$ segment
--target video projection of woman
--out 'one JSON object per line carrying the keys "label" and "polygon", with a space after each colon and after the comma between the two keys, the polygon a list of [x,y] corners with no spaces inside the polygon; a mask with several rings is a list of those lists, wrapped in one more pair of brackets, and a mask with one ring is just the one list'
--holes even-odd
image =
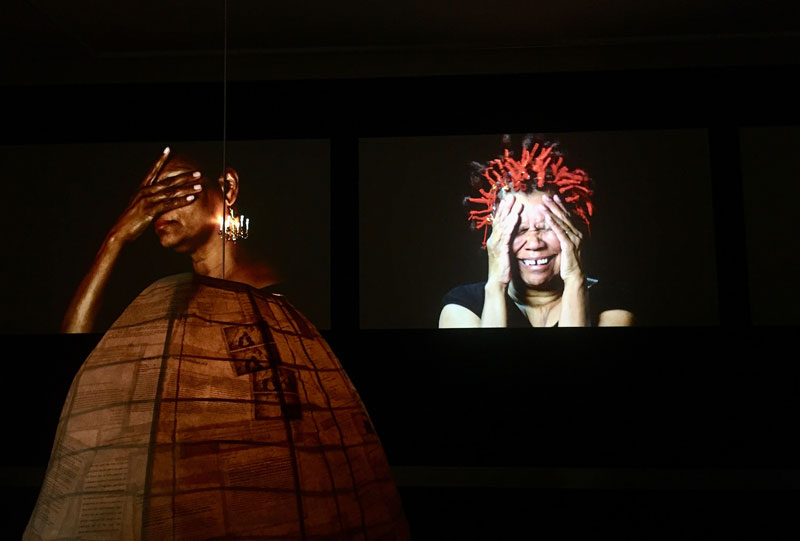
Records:
{"label": "video projection of woman", "polygon": [[[646,130],[634,131],[547,133],[530,139],[528,163],[521,169],[526,134],[372,138],[360,140],[360,243],[361,328],[423,328],[481,326],[487,282],[508,283],[512,294],[488,296],[500,321],[486,321],[488,327],[517,326],[629,325],[660,326],[713,325],[719,322],[708,142],[706,130]],[[509,183],[499,185],[492,218],[487,196],[493,186],[482,173],[492,170]],[[496,255],[499,250],[525,250],[526,256],[512,261]],[[535,159],[549,159],[541,188]],[[561,158],[566,177],[558,180],[552,168]],[[576,295],[567,295],[571,283],[583,284]]]}
{"label": "video projection of woman", "polygon": [[192,271],[159,279],[140,293],[114,322],[78,371],[64,404],[44,482],[25,533],[25,540],[68,539],[260,539],[363,538],[408,539],[408,527],[383,449],[360,398],[338,360],[313,325],[286,297],[271,290],[280,281],[268,262],[243,250],[247,227],[233,210],[248,179],[234,167],[217,167],[204,157],[167,148],[162,152],[107,235],[64,316],[65,332],[83,332],[92,327],[110,274],[121,252],[153,225],[160,245],[190,258]]}
{"label": "video projection of woman", "polygon": [[[484,164],[474,163],[475,173],[471,179],[481,195],[467,200],[484,207],[470,212],[470,219],[483,229],[489,269],[486,282],[456,287],[445,296],[438,324],[441,328],[475,327],[628,326],[633,324],[634,316],[626,307],[624,299],[603,298],[595,294],[605,286],[584,274],[581,256],[582,239],[589,234],[593,208],[590,176],[581,169],[568,169],[556,144],[535,140],[529,135],[523,139],[518,160],[507,147],[502,157]],[[486,230],[490,226],[492,234],[486,239]],[[503,141],[510,144],[510,136]]]}
{"label": "video projection of woman", "polygon": [[[3,277],[15,286],[4,291],[0,320],[4,332],[22,334],[59,332],[66,309],[111,227],[116,223],[155,157],[168,145],[177,153],[201,157],[217,170],[222,164],[222,146],[220,141],[156,141],[144,142],[19,145],[0,146],[0,162],[7,185],[7,209],[0,218],[9,234],[10,250],[27,264],[4,266]],[[328,140],[272,140],[228,140],[226,156],[243,180],[237,209],[251,219],[252,234],[241,247],[267,261],[280,282],[274,289],[283,293],[320,329],[330,329],[330,150]],[[188,270],[186,256],[163,248],[153,226],[123,248],[109,280],[93,331],[105,331],[134,297],[156,279]],[[298,250],[301,239],[313,239],[313,250]],[[297,163],[302,163],[302,181],[297,181]]]}

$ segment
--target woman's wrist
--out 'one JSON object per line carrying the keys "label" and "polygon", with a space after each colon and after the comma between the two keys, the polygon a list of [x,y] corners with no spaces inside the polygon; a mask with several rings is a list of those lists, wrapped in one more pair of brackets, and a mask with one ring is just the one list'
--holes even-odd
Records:
{"label": "woman's wrist", "polygon": [[481,327],[503,327],[507,326],[506,300],[505,299],[508,284],[501,281],[489,280],[484,287],[485,295],[483,309],[481,315]]}
{"label": "woman's wrist", "polygon": [[106,236],[101,246],[101,250],[106,250],[119,251],[132,239],[122,231],[115,227],[110,230]]}
{"label": "woman's wrist", "polygon": [[585,288],[586,282],[585,276],[581,273],[579,274],[573,275],[563,279],[564,285],[564,289],[573,291],[583,289]]}
{"label": "woman's wrist", "polygon": [[98,264],[104,261],[112,260],[112,261],[116,260],[122,250],[124,243],[120,238],[112,235],[109,235],[102,243],[97,253],[95,260]]}
{"label": "woman's wrist", "polygon": [[507,291],[508,287],[508,283],[496,280],[488,280],[484,286],[484,290],[486,297],[494,297],[492,296],[504,297]]}

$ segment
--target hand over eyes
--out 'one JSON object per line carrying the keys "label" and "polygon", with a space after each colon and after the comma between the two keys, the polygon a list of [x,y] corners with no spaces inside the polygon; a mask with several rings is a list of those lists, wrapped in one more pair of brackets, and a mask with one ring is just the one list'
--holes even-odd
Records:
{"label": "hand over eyes", "polygon": [[159,216],[165,212],[192,204],[202,190],[200,179],[202,175],[199,171],[192,171],[184,172],[158,180],[159,176],[163,171],[169,156],[169,148],[167,148],[154,164],[139,186],[127,207],[112,229],[112,236],[125,244],[139,237],[148,226]]}

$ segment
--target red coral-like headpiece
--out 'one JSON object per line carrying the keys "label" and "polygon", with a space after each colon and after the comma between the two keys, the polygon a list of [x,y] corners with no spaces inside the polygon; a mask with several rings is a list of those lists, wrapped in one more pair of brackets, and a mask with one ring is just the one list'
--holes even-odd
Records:
{"label": "red coral-like headpiece", "polygon": [[[563,163],[563,157],[559,156],[553,163],[551,154],[554,147],[541,146],[537,143],[529,150],[523,146],[521,159],[517,160],[511,157],[509,149],[505,149],[503,158],[492,159],[480,173],[489,183],[489,191],[478,187],[481,197],[467,198],[472,203],[485,204],[485,209],[470,211],[468,220],[475,222],[476,228],[484,228],[483,246],[485,247],[488,230],[488,225],[492,223],[492,217],[499,190],[525,192],[529,190],[533,181],[537,190],[552,190],[558,193],[569,210],[578,217],[589,227],[593,209],[591,198],[593,193],[589,186],[591,178],[581,169],[569,170]],[[547,179],[548,168],[552,175]]]}

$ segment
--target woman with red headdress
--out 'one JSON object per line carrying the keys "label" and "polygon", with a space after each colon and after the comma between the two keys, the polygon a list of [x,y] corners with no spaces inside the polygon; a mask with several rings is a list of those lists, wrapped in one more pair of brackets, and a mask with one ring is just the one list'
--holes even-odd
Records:
{"label": "woman with red headdress", "polygon": [[[440,328],[467,327],[628,326],[633,324],[633,314],[617,299],[610,298],[608,287],[585,274],[581,259],[581,247],[588,233],[593,210],[591,180],[582,169],[567,169],[556,144],[535,142],[526,136],[519,161],[506,149],[502,157],[483,164],[474,164],[478,174],[473,178],[481,183],[488,182],[488,189],[480,188],[481,197],[469,198],[470,202],[484,205],[483,209],[470,211],[470,218],[478,228],[485,228],[484,243],[488,258],[488,276],[485,282],[459,286],[444,296],[439,322]],[[486,237],[489,227],[492,233]]]}

